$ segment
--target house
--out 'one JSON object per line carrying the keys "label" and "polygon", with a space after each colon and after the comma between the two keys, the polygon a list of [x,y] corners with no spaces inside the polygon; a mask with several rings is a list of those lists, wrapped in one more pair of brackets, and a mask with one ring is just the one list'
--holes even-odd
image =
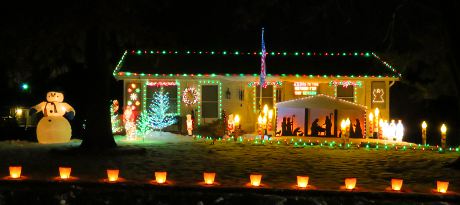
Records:
{"label": "house", "polygon": [[[336,135],[338,115],[334,105],[344,108],[347,103],[361,110],[354,113],[360,118],[361,128],[366,135],[371,135],[368,122],[366,125],[366,113],[379,107],[381,119],[389,119],[390,107],[390,88],[401,76],[393,67],[379,58],[374,52],[268,52],[266,57],[267,73],[266,82],[260,95],[259,82],[261,52],[225,51],[183,51],[161,50],[132,50],[125,51],[113,73],[116,79],[124,81],[124,94],[123,105],[133,106],[137,114],[144,109],[148,109],[153,93],[161,88],[168,93],[170,100],[170,112],[183,117],[187,114],[193,113],[197,125],[206,124],[222,117],[222,112],[229,114],[238,114],[241,119],[241,129],[250,132],[256,131],[260,97],[263,103],[276,110],[276,119],[273,126],[279,131],[284,126],[282,113],[278,110],[277,106],[287,109],[285,114],[291,112],[284,102],[305,101],[304,108],[308,109],[307,103],[316,104],[315,110],[310,110],[308,117],[303,113],[303,122],[298,125],[304,135],[311,135],[308,126],[314,119],[318,119],[321,126],[325,116],[334,117],[334,129],[332,134]],[[322,99],[316,100],[304,100],[318,97]],[[325,102],[332,105],[325,106]]]}

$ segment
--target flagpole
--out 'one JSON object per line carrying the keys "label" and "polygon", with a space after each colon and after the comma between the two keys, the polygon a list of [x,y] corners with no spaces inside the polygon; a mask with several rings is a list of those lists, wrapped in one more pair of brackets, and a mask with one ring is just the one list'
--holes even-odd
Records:
{"label": "flagpole", "polygon": [[[265,84],[266,73],[266,69],[265,54],[266,52],[264,40],[264,28],[262,28],[261,43],[262,50],[261,53],[261,71],[259,79],[259,92],[260,90],[259,99],[259,116],[262,115],[263,105],[262,106],[263,100],[262,102],[263,92],[263,87]],[[266,135],[266,123],[262,128],[261,138],[264,139],[265,133]]]}

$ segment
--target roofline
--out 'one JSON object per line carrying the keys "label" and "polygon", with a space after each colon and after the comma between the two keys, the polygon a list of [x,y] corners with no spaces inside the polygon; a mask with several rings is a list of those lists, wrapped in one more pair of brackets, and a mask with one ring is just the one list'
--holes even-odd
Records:
{"label": "roofline", "polygon": [[[179,79],[188,80],[193,79],[224,78],[228,78],[234,80],[240,80],[234,77],[241,77],[241,80],[245,81],[244,80],[249,77],[258,79],[260,75],[256,74],[208,74],[149,74],[145,74],[129,73],[129,75],[125,75],[122,71],[123,75],[117,75],[114,77],[118,80],[135,80],[166,79]],[[278,79],[287,79],[293,78],[301,80],[314,79],[340,80],[367,80],[371,79],[380,80],[395,81],[399,81],[399,78],[395,76],[334,76],[322,75],[324,76],[316,75],[296,75],[288,74],[290,75],[267,74],[267,79],[273,78]]]}
{"label": "roofline", "polygon": [[[185,74],[181,74],[175,73],[169,74],[145,73],[119,72],[124,62],[124,58],[128,55],[141,55],[145,54],[160,55],[169,55],[167,54],[176,55],[182,54],[189,55],[236,55],[262,55],[262,52],[257,52],[223,51],[183,51],[149,50],[151,51],[143,50],[131,50],[129,53],[126,49],[118,63],[113,72],[114,77],[118,80],[128,77],[133,76],[136,80],[137,76],[143,77],[147,76],[148,78],[162,76],[160,77],[169,76],[195,76],[193,75],[199,76],[201,75],[214,77],[217,76],[233,76],[237,75],[242,76],[253,76],[257,78],[258,74],[231,74],[227,73],[223,74],[217,74],[213,73],[209,74],[200,74],[202,73],[192,74],[189,73]],[[268,55],[297,56],[358,56],[362,56],[367,57],[372,56],[378,60],[387,68],[391,71],[396,74],[391,76],[387,75],[370,76],[373,78],[375,77],[380,78],[384,77],[386,78],[390,78],[394,80],[398,80],[402,75],[392,66],[386,62],[382,60],[378,55],[373,52],[275,52],[273,51],[265,53]],[[315,77],[321,77],[321,75],[317,75],[281,74],[275,74],[275,76],[278,75],[282,77],[287,76],[300,76],[304,77],[308,76],[310,78]],[[346,78],[355,78],[354,74],[349,76],[343,76]],[[363,78],[368,78],[369,76],[365,75],[364,76],[358,75],[358,78],[365,77]],[[340,75],[335,76],[331,75],[330,77],[340,78]],[[327,77],[325,74],[323,77]],[[271,74],[266,74],[269,76]]]}
{"label": "roofline", "polygon": [[364,108],[364,110],[367,110],[367,106],[352,102],[337,98],[338,97],[333,97],[328,95],[322,94],[316,94],[318,95],[303,97],[304,98],[299,98],[290,100],[278,102],[275,104],[280,105],[285,104],[291,102],[301,100],[307,100],[313,98],[320,97],[324,97],[329,98],[335,100],[337,100],[341,102],[350,104],[350,105],[362,108]]}

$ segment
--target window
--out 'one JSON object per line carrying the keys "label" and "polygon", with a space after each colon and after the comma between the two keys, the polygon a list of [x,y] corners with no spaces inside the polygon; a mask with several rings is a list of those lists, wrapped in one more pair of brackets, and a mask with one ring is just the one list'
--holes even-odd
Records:
{"label": "window", "polygon": [[169,101],[169,106],[168,113],[177,113],[177,90],[177,86],[173,85],[175,86],[164,86],[160,87],[154,86],[147,86],[146,101],[146,108],[149,109],[150,109],[151,101],[152,103],[154,93],[161,90],[162,88],[164,93],[168,93]]}
{"label": "window", "polygon": [[346,100],[347,101],[354,102],[354,86],[349,85],[345,87],[343,86],[337,86],[337,91],[336,95],[338,99]]}
{"label": "window", "polygon": [[282,96],[282,92],[281,88],[277,88],[276,91],[276,102],[281,102],[282,101],[282,97],[281,94]]}
{"label": "window", "polygon": [[201,92],[202,99],[202,103],[201,101],[202,107],[202,118],[218,118],[218,85],[202,85],[201,88],[202,94]]}
{"label": "window", "polygon": [[[269,108],[273,108],[273,85],[267,85],[266,88],[262,88],[262,107],[266,104],[267,104]],[[260,87],[256,87],[256,94],[257,92],[256,103],[257,107],[259,107],[260,97]]]}

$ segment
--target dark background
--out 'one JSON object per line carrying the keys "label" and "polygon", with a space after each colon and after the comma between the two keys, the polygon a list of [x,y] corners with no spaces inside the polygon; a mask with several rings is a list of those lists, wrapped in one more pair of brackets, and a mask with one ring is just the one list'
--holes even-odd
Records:
{"label": "dark background", "polygon": [[[448,144],[456,145],[460,143],[458,128],[460,78],[458,72],[458,34],[455,28],[459,28],[458,2],[454,1],[355,1],[349,0],[299,1],[263,0],[245,1],[185,2],[161,0],[116,1],[43,2],[22,2],[2,7],[0,29],[0,92],[2,96],[0,102],[3,112],[9,107],[18,105],[31,106],[45,99],[45,93],[50,89],[62,89],[65,93],[65,100],[78,111],[73,124],[81,124],[89,103],[93,100],[87,96],[99,84],[89,77],[95,72],[94,67],[88,65],[93,48],[103,48],[104,53],[97,53],[105,68],[113,69],[125,49],[234,50],[259,51],[260,47],[260,30],[263,26],[266,32],[265,39],[267,51],[290,51],[303,50],[323,52],[374,51],[399,70],[404,77],[391,88],[391,118],[402,119],[406,127],[406,140],[420,142],[420,122],[425,119],[428,123],[428,142],[436,145],[439,141],[439,127],[444,121],[448,127]],[[110,88],[111,98],[122,99],[122,84],[113,79]],[[90,30],[99,32],[98,42],[94,43],[88,36]],[[21,89],[21,83],[28,83],[31,88],[25,92]],[[256,74],[259,68],[254,68]]]}

